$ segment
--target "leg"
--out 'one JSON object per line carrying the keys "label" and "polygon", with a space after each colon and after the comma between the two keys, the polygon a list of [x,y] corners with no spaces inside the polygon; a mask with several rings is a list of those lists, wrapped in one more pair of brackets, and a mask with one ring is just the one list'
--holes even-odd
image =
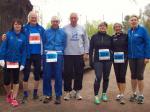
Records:
{"label": "leg", "polygon": [[43,95],[46,96],[52,96],[52,90],[51,83],[52,69],[52,63],[49,63],[45,62],[44,72],[43,70],[44,74],[43,72]]}
{"label": "leg", "polygon": [[72,56],[65,55],[64,58],[64,91],[69,92],[72,90],[72,81],[73,67],[73,63],[74,57]]}
{"label": "leg", "polygon": [[112,62],[104,62],[103,71],[103,93],[106,93],[107,91],[107,90],[109,83],[109,77],[112,64]]}
{"label": "leg", "polygon": [[58,55],[58,60],[56,64],[55,62],[55,91],[56,97],[55,104],[60,104],[61,103],[62,89],[62,71],[63,57],[61,54],[59,57]]}
{"label": "leg", "polygon": [[74,81],[74,90],[77,91],[81,90],[82,88],[83,75],[84,65],[83,56],[81,55],[77,55],[79,56],[75,56],[74,65],[75,78]]}
{"label": "leg", "polygon": [[6,68],[4,68],[4,72],[3,79],[4,77],[3,81],[4,79],[4,85],[6,92],[6,94],[7,98],[6,99],[8,103],[9,101],[7,100],[9,100],[11,92],[11,84],[10,86],[11,78],[11,70]]}
{"label": "leg", "polygon": [[82,98],[81,94],[80,96],[80,91],[82,88],[83,75],[84,65],[83,55],[77,55],[75,56],[74,65],[74,70],[75,74],[74,81],[74,90],[76,91],[75,96],[77,100],[81,100]]}
{"label": "leg", "polygon": [[120,94],[120,88],[121,90],[119,80],[120,73],[119,75],[120,71],[120,64],[116,63],[113,63],[114,67],[115,77],[116,75],[116,80],[119,91],[119,96]]}
{"label": "leg", "polygon": [[[39,97],[37,95],[37,93],[39,85],[40,76],[41,70],[41,55],[39,54],[35,55],[33,55],[32,60],[33,60],[34,72],[34,78],[35,82],[34,83],[34,87],[33,98],[36,99]],[[36,97],[37,97],[37,98],[36,98]]]}
{"label": "leg", "polygon": [[23,78],[23,82],[24,96],[27,97],[28,97],[28,91],[27,93],[28,89],[28,81],[31,69],[31,61],[32,60],[28,59],[26,61],[25,67],[23,71],[24,75]]}
{"label": "leg", "polygon": [[58,55],[58,60],[56,64],[55,62],[55,91],[56,97],[61,96],[62,96],[62,69],[63,57],[61,54],[59,57]]}
{"label": "leg", "polygon": [[16,99],[18,94],[19,84],[19,69],[14,69],[12,70],[13,74],[13,99]]}
{"label": "leg", "polygon": [[144,59],[139,59],[137,62],[137,66],[138,64],[137,69],[137,76],[138,74],[137,78],[138,82],[137,80],[138,84],[139,94],[142,95],[143,95],[144,83],[143,79],[144,81],[144,72],[146,64],[145,66],[144,61]]}
{"label": "leg", "polygon": [[136,73],[137,69],[137,63],[135,59],[131,59],[130,58],[129,63],[131,74],[131,80],[132,90],[133,94],[136,94],[137,84],[137,71]]}
{"label": "leg", "polygon": [[99,92],[101,80],[102,78],[103,68],[102,70],[103,66],[103,63],[101,62],[95,62],[94,65],[95,75],[96,79],[95,77],[94,88],[94,92],[95,96],[97,96]]}

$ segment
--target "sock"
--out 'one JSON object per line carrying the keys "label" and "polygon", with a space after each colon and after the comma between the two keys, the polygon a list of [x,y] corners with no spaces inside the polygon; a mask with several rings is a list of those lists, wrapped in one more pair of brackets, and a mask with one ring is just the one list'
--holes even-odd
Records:
{"label": "sock", "polygon": [[138,93],[134,92],[132,93],[135,95]]}
{"label": "sock", "polygon": [[124,97],[124,94],[122,93],[119,95],[122,97]]}
{"label": "sock", "polygon": [[33,94],[35,97],[37,94],[38,89],[34,89]]}
{"label": "sock", "polygon": [[28,97],[28,92],[26,91],[24,91],[24,96],[27,97]]}

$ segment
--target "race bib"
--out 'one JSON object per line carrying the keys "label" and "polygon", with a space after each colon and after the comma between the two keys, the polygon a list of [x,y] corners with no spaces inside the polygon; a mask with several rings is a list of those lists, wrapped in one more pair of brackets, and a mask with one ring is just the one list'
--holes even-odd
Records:
{"label": "race bib", "polygon": [[110,60],[110,54],[109,49],[99,49],[99,60]]}
{"label": "race bib", "polygon": [[125,59],[124,61],[124,52],[114,52],[114,63],[124,63]]}
{"label": "race bib", "polygon": [[29,44],[40,44],[41,43],[40,34],[38,33],[31,33],[29,37]]}
{"label": "race bib", "polygon": [[8,62],[7,60],[6,65],[6,67],[9,68],[19,68],[19,63],[17,62]]}
{"label": "race bib", "polygon": [[46,56],[46,62],[57,62],[57,52],[55,51],[47,51]]}

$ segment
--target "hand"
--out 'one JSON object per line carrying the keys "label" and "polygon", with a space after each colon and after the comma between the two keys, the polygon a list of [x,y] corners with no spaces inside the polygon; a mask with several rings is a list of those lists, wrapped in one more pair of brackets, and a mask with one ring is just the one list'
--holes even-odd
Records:
{"label": "hand", "polygon": [[3,42],[6,38],[6,34],[2,34],[2,38],[1,36],[2,40]]}
{"label": "hand", "polygon": [[5,65],[5,61],[4,60],[0,60],[0,66],[4,67]]}
{"label": "hand", "polygon": [[145,64],[149,63],[149,59],[145,59],[144,62]]}
{"label": "hand", "polygon": [[21,71],[25,68],[24,67],[22,64],[20,67],[20,71]]}
{"label": "hand", "polygon": [[86,53],[82,55],[84,56],[83,57],[84,61],[87,61],[89,59],[89,55]]}

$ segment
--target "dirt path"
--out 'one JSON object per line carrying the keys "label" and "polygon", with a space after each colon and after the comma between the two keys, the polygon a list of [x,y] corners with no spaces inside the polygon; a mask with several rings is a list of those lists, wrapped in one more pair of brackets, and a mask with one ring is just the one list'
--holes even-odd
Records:
{"label": "dirt path", "polygon": [[[94,75],[94,71],[93,70],[86,73],[84,74],[83,91],[82,89],[83,100],[79,101],[72,99],[69,101],[64,101],[62,98],[62,104],[60,105],[55,105],[53,100],[48,104],[43,104],[42,102],[38,101],[33,101],[31,97],[28,103],[29,104],[20,105],[20,106],[15,108],[6,103],[4,99],[4,96],[0,96],[0,112],[150,112],[150,64],[146,67],[145,76],[145,88],[144,92],[145,98],[145,103],[142,105],[141,105],[134,103],[130,103],[128,100],[129,97],[131,92],[130,77],[130,73],[128,69],[127,78],[127,87],[125,95],[126,97],[126,103],[125,105],[121,105],[117,102],[115,100],[118,90],[117,88],[113,70],[113,66],[112,69],[110,77],[110,81],[108,91],[109,101],[107,102],[103,102],[99,105],[95,105],[93,102],[94,95],[93,90]],[[31,91],[33,87],[32,81],[32,77],[31,79],[30,86],[29,85],[30,91]],[[42,95],[42,82],[41,80],[40,89],[40,95]]]}

